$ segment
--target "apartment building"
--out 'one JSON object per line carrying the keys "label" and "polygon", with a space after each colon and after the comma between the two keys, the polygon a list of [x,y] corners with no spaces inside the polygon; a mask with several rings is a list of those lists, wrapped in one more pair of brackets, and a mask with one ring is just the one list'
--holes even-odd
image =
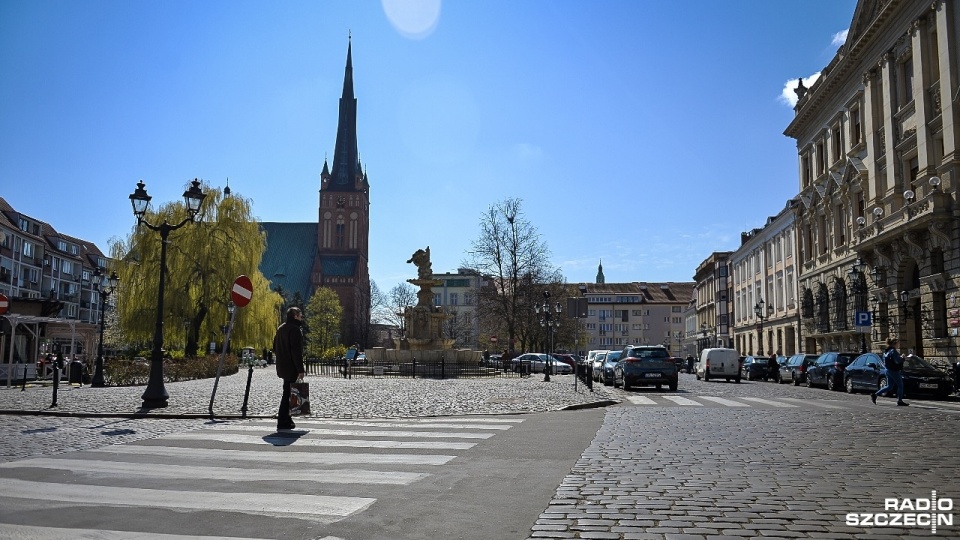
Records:
{"label": "apartment building", "polygon": [[4,354],[0,363],[15,363],[35,361],[37,355],[46,352],[52,343],[59,342],[65,354],[78,356],[95,350],[100,312],[100,294],[92,287],[91,278],[97,268],[106,268],[107,259],[94,244],[59,232],[51,224],[18,211],[0,196],[0,292],[10,300],[9,310],[0,320],[0,350]]}
{"label": "apartment building", "polygon": [[434,295],[434,304],[450,317],[444,322],[444,336],[455,340],[454,347],[481,350],[488,348],[495,349],[498,345],[481,343],[480,321],[477,310],[479,290],[489,281],[474,270],[460,267],[456,273],[438,273],[431,277],[441,283],[431,288]]}
{"label": "apartment building", "polygon": [[811,87],[798,87],[794,118],[784,133],[797,141],[799,192],[796,218],[802,340],[805,352],[861,350],[864,326],[869,332],[868,348],[880,351],[887,336],[898,336],[904,352],[912,351],[926,358],[945,361],[957,358],[960,321],[960,210],[957,199],[960,165],[960,5],[953,0],[900,0],[885,2],[859,1],[845,42]]}
{"label": "apartment building", "polygon": [[587,283],[582,295],[587,298],[588,306],[587,317],[583,322],[586,332],[586,350],[603,349],[616,350],[630,344],[664,345],[675,355],[683,354],[683,337],[685,333],[684,313],[693,294],[694,282],[669,282],[663,283],[631,282],[627,283]]}
{"label": "apartment building", "polygon": [[768,218],[764,226],[741,234],[741,246],[730,255],[733,293],[733,346],[743,354],[763,356],[773,353],[789,356],[801,351],[799,309],[797,290],[795,207],[800,203],[791,199],[779,214]]}
{"label": "apartment building", "polygon": [[730,260],[731,251],[713,253],[699,265],[694,276],[695,284],[693,293],[696,304],[696,320],[698,325],[697,352],[709,347],[732,347],[731,321],[733,304],[731,293]]}

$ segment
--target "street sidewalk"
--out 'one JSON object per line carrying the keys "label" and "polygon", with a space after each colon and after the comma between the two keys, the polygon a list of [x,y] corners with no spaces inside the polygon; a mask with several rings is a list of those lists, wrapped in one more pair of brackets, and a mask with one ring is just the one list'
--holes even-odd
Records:
{"label": "street sidewalk", "polygon": [[[579,382],[575,392],[573,376],[554,376],[549,383],[537,377],[520,378],[512,377],[473,379],[394,379],[366,377],[349,379],[307,376],[306,381],[310,383],[310,416],[333,418],[372,418],[417,417],[473,414],[506,414],[529,413],[609,405],[618,402],[604,385],[595,385],[592,392]],[[141,409],[144,386],[95,388],[60,383],[57,394],[57,405],[53,408],[53,386],[46,384],[29,384],[22,392],[20,386],[0,387],[0,414],[172,418],[208,418],[214,379],[167,383],[165,387],[169,396],[168,407],[157,409]],[[254,369],[247,406],[247,417],[271,418],[275,416],[281,392],[281,382],[271,367]],[[216,418],[241,418],[248,371],[244,369],[233,375],[221,377],[213,406]]]}

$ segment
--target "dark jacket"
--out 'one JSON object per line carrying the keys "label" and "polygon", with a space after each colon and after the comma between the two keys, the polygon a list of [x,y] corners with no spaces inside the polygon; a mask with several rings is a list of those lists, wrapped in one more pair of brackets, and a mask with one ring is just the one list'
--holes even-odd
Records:
{"label": "dark jacket", "polygon": [[904,362],[902,357],[898,350],[890,346],[885,352],[883,356],[885,366],[887,370],[900,372]]}
{"label": "dark jacket", "polygon": [[295,381],[299,375],[305,371],[303,361],[303,339],[300,322],[294,319],[281,324],[278,328],[273,343],[277,373],[278,376],[286,381]]}

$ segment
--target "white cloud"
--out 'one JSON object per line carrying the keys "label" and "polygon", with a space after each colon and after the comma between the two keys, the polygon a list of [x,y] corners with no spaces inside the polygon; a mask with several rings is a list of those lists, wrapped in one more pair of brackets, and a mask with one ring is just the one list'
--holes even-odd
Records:
{"label": "white cloud", "polygon": [[[798,99],[795,91],[798,87],[798,83],[800,79],[791,79],[786,82],[778,99],[783,103],[790,105],[792,107],[796,105]],[[803,83],[805,87],[809,89],[820,77],[820,72],[818,72],[803,79]]]}
{"label": "white cloud", "polygon": [[848,30],[844,30],[844,31],[834,34],[831,41],[832,45],[839,47],[843,45],[846,41],[847,36],[848,34]]}

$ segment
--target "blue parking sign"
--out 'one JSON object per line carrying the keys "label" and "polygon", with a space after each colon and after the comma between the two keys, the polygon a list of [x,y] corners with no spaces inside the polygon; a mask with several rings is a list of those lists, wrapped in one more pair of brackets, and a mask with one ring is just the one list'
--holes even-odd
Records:
{"label": "blue parking sign", "polygon": [[855,326],[872,326],[872,322],[871,313],[868,311],[855,311]]}

